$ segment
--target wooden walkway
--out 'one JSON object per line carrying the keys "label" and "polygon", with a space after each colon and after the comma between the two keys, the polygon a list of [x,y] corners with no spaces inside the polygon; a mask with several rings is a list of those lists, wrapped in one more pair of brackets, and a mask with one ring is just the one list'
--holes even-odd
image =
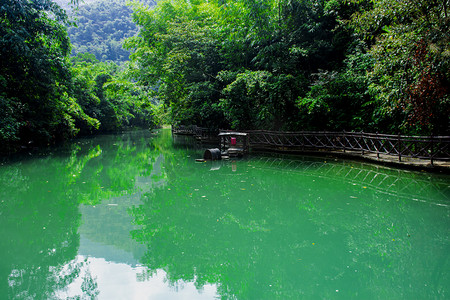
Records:
{"label": "wooden walkway", "polygon": [[172,126],[172,134],[179,135],[183,135],[194,136],[197,141],[202,142],[218,143],[219,139],[218,137],[219,131],[220,130],[208,129],[210,128],[201,127],[194,125],[184,126],[186,125],[181,125],[179,126]]}
{"label": "wooden walkway", "polygon": [[[317,131],[286,132],[259,130],[241,131],[248,134],[250,148],[254,149],[287,152],[319,152],[363,158],[385,163],[394,163],[398,165],[422,167],[442,167],[450,170],[450,136],[411,136],[356,132],[331,132]],[[173,129],[173,134],[188,134],[196,136],[200,140],[209,135],[217,133],[205,128],[192,126]]]}
{"label": "wooden walkway", "polygon": [[415,159],[426,160],[432,165],[437,161],[443,161],[450,162],[450,136],[410,136],[379,134],[359,132],[312,132],[308,131],[300,132],[253,131],[246,131],[250,136],[250,144],[252,148],[263,148],[289,151],[296,150],[307,151],[316,150],[325,150],[331,152],[339,152],[371,157],[378,159],[387,159],[407,162]]}

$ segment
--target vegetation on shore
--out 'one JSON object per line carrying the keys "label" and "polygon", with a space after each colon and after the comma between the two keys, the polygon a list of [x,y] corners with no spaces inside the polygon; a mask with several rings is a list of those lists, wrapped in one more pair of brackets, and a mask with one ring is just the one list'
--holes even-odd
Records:
{"label": "vegetation on shore", "polygon": [[138,79],[141,84],[157,87],[156,97],[163,103],[171,123],[196,124],[204,126],[243,129],[308,130],[351,130],[378,131],[388,133],[441,134],[449,132],[449,34],[448,1],[338,0],[266,0],[207,1],[163,0],[152,10],[138,4],[134,5],[134,19],[141,28],[138,36],[128,39],[126,46],[133,50],[132,60],[136,62]]}
{"label": "vegetation on shore", "polygon": [[92,54],[80,54],[70,59],[71,44],[67,32],[67,27],[71,25],[65,11],[51,0],[18,0],[16,1],[2,1],[0,7],[0,110],[2,116],[0,120],[0,152],[6,153],[15,151],[21,147],[37,147],[68,139],[80,134],[90,134],[120,129],[129,126],[139,125],[148,127],[153,125],[152,99],[148,95],[147,88],[133,82],[129,79],[127,70],[114,63],[99,62]]}
{"label": "vegetation on shore", "polygon": [[[83,15],[78,19],[79,29],[73,29],[67,13],[51,0],[1,0],[0,12],[0,152],[11,152],[23,146],[40,146],[71,138],[78,135],[117,130],[130,126],[152,127],[155,123],[192,124],[214,128],[296,130],[357,130],[415,134],[448,134],[450,130],[449,68],[450,48],[448,0],[431,1],[357,0],[189,0],[160,0],[154,8],[138,2],[133,3],[133,19],[138,29],[137,35],[128,33],[114,40],[114,47],[103,53],[79,53],[100,48],[87,41],[87,37],[107,33],[109,28],[132,27],[127,21],[117,23],[105,21],[97,29]],[[104,3],[98,3],[90,7],[90,15],[100,17],[110,14]],[[128,36],[124,46],[132,53],[130,62],[126,62],[126,56],[118,46]],[[67,31],[73,32],[73,47]],[[78,54],[70,58],[73,49]],[[120,65],[109,60],[121,61]]]}

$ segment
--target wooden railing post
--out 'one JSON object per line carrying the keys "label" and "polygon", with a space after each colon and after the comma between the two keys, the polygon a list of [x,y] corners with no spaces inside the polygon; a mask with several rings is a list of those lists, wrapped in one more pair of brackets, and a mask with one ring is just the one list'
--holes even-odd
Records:
{"label": "wooden railing post", "polygon": [[399,132],[398,137],[398,141],[397,145],[398,149],[397,148],[398,154],[398,159],[400,163],[401,161],[401,136]]}
{"label": "wooden railing post", "polygon": [[[375,146],[377,154],[377,159],[378,159],[380,158],[379,153],[379,148],[377,144],[375,144]],[[376,132],[376,139],[375,143],[378,143],[379,141],[378,132]]]}
{"label": "wooden railing post", "polygon": [[360,135],[361,139],[361,143],[360,147],[361,145],[362,155],[364,155],[364,151],[363,142],[364,138],[363,137],[363,133],[361,130]]}
{"label": "wooden railing post", "polygon": [[433,133],[430,138],[430,161],[432,166],[433,166],[434,160],[434,144]]}
{"label": "wooden railing post", "polygon": [[344,143],[346,139],[346,137],[345,130],[343,130],[342,143],[343,151],[345,154],[346,148]]}
{"label": "wooden railing post", "polygon": [[305,142],[304,133],[302,130],[301,134],[302,140],[301,138],[302,142],[302,149],[304,152],[305,146]]}

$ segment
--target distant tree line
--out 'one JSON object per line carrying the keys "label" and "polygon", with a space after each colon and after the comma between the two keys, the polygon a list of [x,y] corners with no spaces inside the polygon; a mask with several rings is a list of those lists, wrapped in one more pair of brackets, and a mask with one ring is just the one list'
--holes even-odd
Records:
{"label": "distant tree line", "polygon": [[194,0],[161,0],[155,8],[134,4],[134,20],[140,28],[139,35],[128,39],[125,45],[134,52],[131,57],[136,64],[135,77],[142,85],[153,86],[167,121],[176,124],[193,124],[218,128],[294,130],[361,130],[391,133],[432,134],[448,134],[450,106],[448,89],[450,80],[449,55],[449,0],[396,1],[392,0]]}

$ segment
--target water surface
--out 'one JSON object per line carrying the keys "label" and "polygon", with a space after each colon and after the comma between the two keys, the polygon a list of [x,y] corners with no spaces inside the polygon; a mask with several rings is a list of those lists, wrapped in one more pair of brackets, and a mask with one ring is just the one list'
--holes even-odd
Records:
{"label": "water surface", "polygon": [[194,159],[202,156],[203,148],[194,146],[184,137],[171,138],[170,131],[163,130],[158,133],[142,131],[78,140],[70,145],[44,153],[35,153],[3,162],[0,166],[0,295],[7,299],[446,299],[450,297],[449,234],[450,176],[398,170],[359,162],[311,157],[258,154],[243,159],[198,163]]}

